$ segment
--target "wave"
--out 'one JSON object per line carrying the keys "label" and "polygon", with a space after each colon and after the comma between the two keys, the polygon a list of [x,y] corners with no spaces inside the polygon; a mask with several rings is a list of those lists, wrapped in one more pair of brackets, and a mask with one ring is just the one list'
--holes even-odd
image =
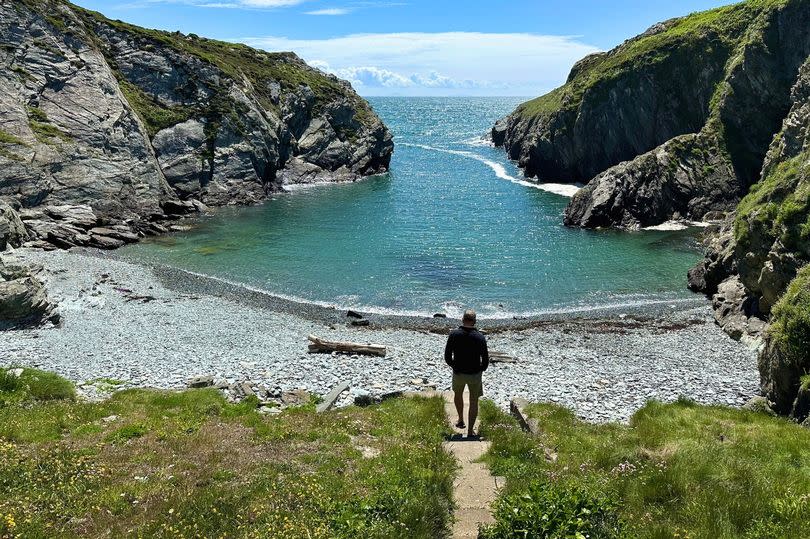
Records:
{"label": "wave", "polygon": [[[451,318],[459,318],[468,306],[457,301],[445,301],[438,310],[400,309],[383,307],[354,302],[345,296],[335,301],[326,301],[309,299],[298,296],[276,292],[229,279],[165,264],[145,264],[149,266],[166,268],[171,271],[220,283],[249,292],[297,304],[306,305],[341,311],[350,309],[370,314],[385,316],[400,316],[424,318],[432,318],[435,312],[442,313]],[[479,310],[479,319],[495,321],[534,318],[541,318],[546,316],[575,315],[609,311],[614,312],[629,309],[668,305],[673,308],[677,305],[690,306],[704,305],[703,299],[689,298],[646,297],[642,294],[628,294],[615,297],[614,301],[596,302],[592,304],[577,304],[566,306],[560,305],[538,310],[512,311],[491,303],[483,305]],[[122,260],[139,265],[144,265],[143,261],[130,261],[125,256]],[[350,300],[346,303],[340,303],[340,299]]]}
{"label": "wave", "polygon": [[670,220],[672,221],[667,221],[658,225],[643,227],[642,230],[649,231],[679,231],[694,227],[699,228],[705,228],[712,225],[712,222],[696,221]]}
{"label": "wave", "polygon": [[473,159],[483,163],[491,168],[497,177],[523,186],[534,188],[553,193],[562,196],[571,197],[578,192],[580,188],[574,185],[553,183],[538,183],[520,179],[508,174],[505,167],[501,164],[473,152],[464,150],[454,150],[413,143],[399,143],[400,146],[405,146],[419,148],[427,150],[461,156]]}

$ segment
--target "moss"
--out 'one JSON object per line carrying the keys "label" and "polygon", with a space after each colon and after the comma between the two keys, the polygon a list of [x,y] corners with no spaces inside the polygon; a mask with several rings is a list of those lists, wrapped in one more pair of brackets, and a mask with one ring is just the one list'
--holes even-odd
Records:
{"label": "moss", "polygon": [[808,249],[805,240],[810,222],[810,151],[806,151],[796,156],[777,163],[764,172],[762,179],[756,184],[738,206],[734,227],[736,241],[742,250],[747,251],[755,247],[752,243],[754,235],[764,236],[768,247],[779,238],[789,250],[798,251],[803,256]]}
{"label": "moss", "polygon": [[119,77],[119,84],[124,95],[129,103],[144,123],[151,138],[160,131],[186,121],[194,115],[194,108],[182,106],[168,107],[161,104],[149,96],[136,85],[129,82],[122,77]]}
{"label": "moss", "polygon": [[0,130],[0,144],[11,144],[25,146],[25,144],[22,140],[15,136],[1,129]]}
{"label": "moss", "polygon": [[805,266],[791,283],[785,293],[773,308],[770,327],[768,331],[769,344],[777,349],[778,354],[792,364],[809,368],[807,353],[810,348],[810,266]]}

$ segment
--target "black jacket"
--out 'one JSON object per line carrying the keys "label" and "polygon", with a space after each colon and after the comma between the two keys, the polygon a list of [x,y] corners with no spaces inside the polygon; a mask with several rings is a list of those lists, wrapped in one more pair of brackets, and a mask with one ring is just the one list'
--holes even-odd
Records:
{"label": "black jacket", "polygon": [[445,350],[445,360],[455,373],[466,374],[476,374],[484,371],[488,368],[489,360],[486,339],[483,334],[474,328],[462,327],[452,331],[449,335]]}

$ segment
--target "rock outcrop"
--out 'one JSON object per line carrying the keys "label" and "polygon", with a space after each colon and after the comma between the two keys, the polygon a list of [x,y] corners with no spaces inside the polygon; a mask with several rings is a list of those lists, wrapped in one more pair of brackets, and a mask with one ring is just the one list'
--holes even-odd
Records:
{"label": "rock outcrop", "polygon": [[546,180],[589,182],[571,199],[563,219],[568,226],[638,228],[680,218],[722,221],[708,235],[705,259],[688,273],[689,287],[711,297],[717,323],[733,337],[762,345],[759,363],[763,394],[777,412],[805,421],[810,410],[810,207],[810,0],[750,0],[734,5],[667,21],[609,52],[590,56],[575,65],[564,87],[524,104],[492,128],[492,139],[524,168],[526,175]]}
{"label": "rock outcrop", "polygon": [[[114,246],[162,228],[160,222],[184,210],[195,211],[204,205],[253,204],[287,183],[318,181],[348,181],[387,170],[393,146],[389,132],[363,99],[347,83],[308,66],[293,53],[267,53],[241,45],[214,41],[188,35],[148,30],[109,19],[61,0],[43,0],[0,3],[0,197],[17,210],[34,244]],[[61,216],[48,209],[58,207],[87,208],[93,216],[79,224],[70,216]],[[0,207],[0,237],[9,237],[7,211]],[[92,232],[97,227],[117,233]]]}
{"label": "rock outcrop", "polygon": [[[808,412],[806,402],[809,384],[802,384],[802,378],[810,373],[810,265],[810,177],[810,58],[802,67],[791,93],[791,107],[780,131],[771,144],[764,163],[761,181],[755,185],[707,248],[706,258],[689,273],[690,287],[715,296],[734,286],[736,297],[717,313],[719,318],[723,310],[736,314],[736,328],[743,323],[739,313],[745,312],[750,319],[769,319],[771,325],[763,332],[764,342],[759,361],[763,392],[778,413],[791,415],[800,421],[806,419]],[[735,331],[733,337],[742,334]]]}
{"label": "rock outcrop", "polygon": [[0,257],[0,329],[5,329],[38,325],[45,321],[59,323],[59,316],[54,312],[55,306],[49,299],[44,286],[40,279],[34,274],[42,268],[33,268],[22,265],[13,260]]}
{"label": "rock outcrop", "polygon": [[638,228],[680,218],[699,220],[710,214],[732,210],[758,179],[767,149],[790,107],[790,89],[796,81],[798,70],[810,52],[810,3],[806,0],[751,0],[742,3],[667,21],[607,52],[586,57],[575,65],[564,87],[524,104],[493,128],[492,136],[525,171],[526,176],[546,181],[588,183],[572,200],[564,216],[568,226]]}

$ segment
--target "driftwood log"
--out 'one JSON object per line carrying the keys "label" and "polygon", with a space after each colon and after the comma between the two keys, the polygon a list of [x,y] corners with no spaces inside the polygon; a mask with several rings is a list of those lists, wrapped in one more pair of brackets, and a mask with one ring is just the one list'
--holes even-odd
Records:
{"label": "driftwood log", "polygon": [[309,346],[309,353],[324,353],[339,352],[371,355],[385,357],[387,352],[386,346],[377,344],[329,341],[309,334],[308,338],[311,343]]}
{"label": "driftwood log", "polygon": [[518,363],[518,359],[505,353],[493,351],[489,352],[489,356],[490,362],[495,363]]}

